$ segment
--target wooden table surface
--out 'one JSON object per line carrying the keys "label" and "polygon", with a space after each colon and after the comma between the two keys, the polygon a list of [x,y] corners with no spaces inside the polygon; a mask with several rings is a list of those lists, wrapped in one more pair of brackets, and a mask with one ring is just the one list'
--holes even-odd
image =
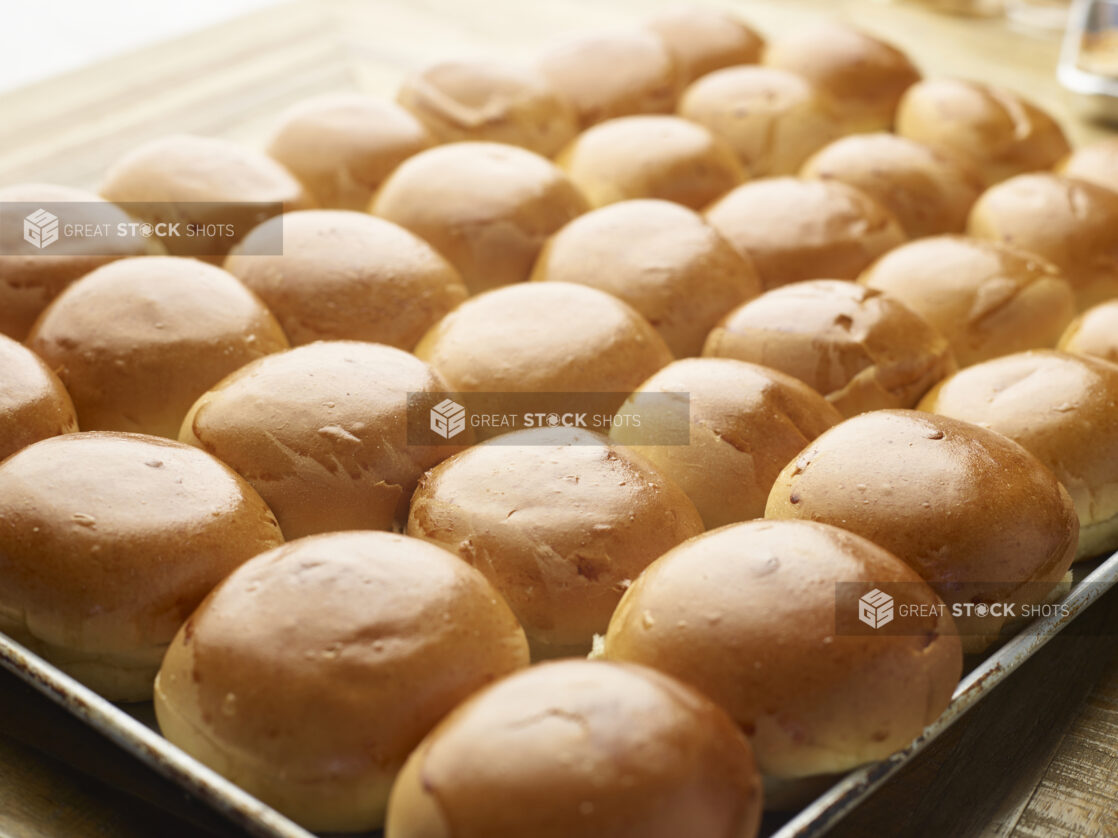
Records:
{"label": "wooden table surface", "polygon": [[[311,94],[353,88],[391,97],[402,74],[435,59],[482,54],[522,60],[563,33],[632,23],[669,0],[300,0],[0,97],[0,184],[38,180],[94,187],[107,163],[145,139],[176,131],[218,135],[258,144],[281,108]],[[1115,589],[1051,643],[832,833],[841,838],[856,836],[1118,836],[1118,594]],[[234,836],[241,834],[8,675],[0,672],[0,836],[23,838]],[[1106,130],[1077,120],[1074,103],[1054,79],[1058,40],[1010,31],[1000,22],[966,20],[931,14],[913,6],[860,0],[744,0],[732,6],[764,32],[775,33],[824,14],[847,18],[904,46],[927,73],[970,76],[1023,90],[1058,116],[1076,144],[1101,136]]]}

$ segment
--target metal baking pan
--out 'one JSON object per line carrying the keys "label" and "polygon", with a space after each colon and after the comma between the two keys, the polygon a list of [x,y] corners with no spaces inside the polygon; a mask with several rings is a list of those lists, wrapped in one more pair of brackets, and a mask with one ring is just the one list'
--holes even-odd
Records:
{"label": "metal baking pan", "polygon": [[1074,0],[1070,12],[1061,50],[1057,74],[1062,85],[1077,95],[1077,104],[1088,118],[1118,123],[1118,0]]}
{"label": "metal baking pan", "polygon": [[[0,632],[0,665],[153,769],[246,830],[261,838],[313,838],[312,834],[238,788],[161,737],[155,728],[151,704],[117,705],[107,701]],[[812,838],[823,835],[892,776],[1090,605],[1118,583],[1118,552],[1111,556],[1073,566],[1073,583],[1057,614],[1032,621],[970,669],[960,683],[947,710],[910,745],[885,760],[853,770],[769,835],[773,838]]]}

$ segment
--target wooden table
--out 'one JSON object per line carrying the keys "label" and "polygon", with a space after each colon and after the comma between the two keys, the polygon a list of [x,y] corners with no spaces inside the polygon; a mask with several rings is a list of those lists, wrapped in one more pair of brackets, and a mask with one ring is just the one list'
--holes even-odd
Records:
{"label": "wooden table", "polygon": [[[306,96],[327,90],[361,89],[390,97],[402,74],[438,58],[480,54],[523,60],[563,32],[630,24],[667,0],[302,0],[0,97],[0,183],[40,180],[94,187],[107,163],[145,139],[175,131],[220,135],[258,144],[280,109]],[[1118,836],[1118,591],[1114,591],[1077,621],[1070,635],[1058,637],[835,831],[834,836]],[[0,676],[0,835],[21,838],[232,836],[240,834],[6,674]],[[737,5],[742,15],[770,34],[826,13],[847,18],[902,45],[929,74],[953,74],[993,81],[1023,90],[1059,117],[1076,143],[1102,136],[1105,130],[1076,120],[1073,101],[1055,82],[1056,40],[1008,31],[1001,23],[936,16],[910,6],[859,0],[748,0]]]}

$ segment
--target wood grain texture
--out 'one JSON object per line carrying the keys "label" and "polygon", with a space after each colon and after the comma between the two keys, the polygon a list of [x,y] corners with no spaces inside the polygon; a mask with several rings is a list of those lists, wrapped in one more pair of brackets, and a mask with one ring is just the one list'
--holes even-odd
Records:
{"label": "wood grain texture", "polygon": [[[1030,798],[1013,819],[1005,821],[1000,833],[1031,838],[1051,836],[1093,835],[1118,836],[1118,666],[1112,664],[1105,677],[1090,693],[1074,724],[1063,739]],[[1118,611],[1111,616],[1118,618]]]}
{"label": "wood grain texture", "polygon": [[214,834],[190,824],[172,819],[165,811],[152,807],[87,777],[8,738],[0,737],[0,836],[15,838],[148,838],[157,835],[173,838],[203,838]]}
{"label": "wood grain texture", "polygon": [[[571,32],[633,24],[675,0],[298,0],[0,97],[0,184],[40,180],[95,188],[107,164],[145,139],[181,131],[229,137],[250,145],[262,143],[283,108],[311,94],[338,90],[361,90],[391,98],[403,74],[440,58],[474,55],[527,61],[546,44]],[[1075,633],[1055,640],[835,830],[834,836],[1029,836],[1118,836],[1118,590],[1077,621]],[[239,833],[6,674],[0,672],[0,835],[36,838],[234,835]],[[861,0],[747,0],[724,3],[771,37],[824,15],[851,20],[907,49],[927,74],[969,76],[1019,89],[1056,114],[1076,144],[1100,137],[1105,129],[1076,120],[1074,99],[1056,83],[1057,40],[1011,32],[1000,23],[931,15],[915,6]]]}

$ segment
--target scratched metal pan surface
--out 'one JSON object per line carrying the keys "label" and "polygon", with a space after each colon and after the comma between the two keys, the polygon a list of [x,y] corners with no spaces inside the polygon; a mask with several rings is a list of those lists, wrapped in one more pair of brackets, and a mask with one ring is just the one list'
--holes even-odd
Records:
{"label": "scratched metal pan surface", "polygon": [[[101,697],[0,632],[0,664],[160,774],[259,838],[313,838],[313,835],[181,751],[158,734],[151,725],[151,704],[117,706]],[[911,744],[888,759],[850,772],[771,834],[769,838],[813,838],[823,835],[887,780],[1102,595],[1118,583],[1118,552],[1110,557],[1076,565],[1072,588],[1062,601],[1066,614],[1034,620],[966,674],[946,711]]]}

